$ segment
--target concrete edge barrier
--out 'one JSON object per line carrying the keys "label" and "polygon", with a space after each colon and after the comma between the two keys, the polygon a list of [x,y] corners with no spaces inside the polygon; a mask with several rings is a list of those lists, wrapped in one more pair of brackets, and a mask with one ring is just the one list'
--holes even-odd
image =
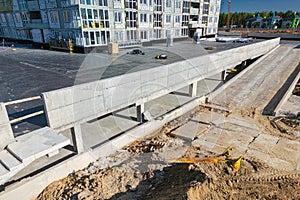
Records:
{"label": "concrete edge barrier", "polygon": [[[289,87],[286,91],[285,93],[278,104],[277,105],[274,110],[274,115],[276,115],[278,111],[282,106],[288,99],[291,96],[292,92],[294,89],[300,78],[300,72],[298,72],[298,74],[295,78],[293,77],[294,80],[292,82]],[[296,70],[300,68],[300,63],[297,68],[296,66]],[[292,75],[291,73],[290,78]]]}
{"label": "concrete edge barrier", "polygon": [[[171,91],[174,91],[206,77],[211,73],[216,73],[237,65],[245,60],[265,54],[279,44],[280,38],[274,39],[243,46],[225,51],[193,58],[189,62],[196,66],[187,66],[187,61],[161,66],[159,67],[160,71],[164,71],[166,75],[157,77],[151,81],[145,82],[141,78],[144,71],[140,71],[103,80],[83,84],[48,92],[42,94],[48,123],[51,128],[61,131],[65,129],[72,128],[74,123],[81,123],[86,121],[128,106],[128,104],[142,104],[156,98],[167,94]],[[121,98],[113,101],[113,95],[116,90],[122,94],[136,89],[134,99]],[[218,67],[213,71],[202,69],[211,58],[214,65]],[[147,82],[156,84],[166,86],[167,90],[152,88],[147,88]],[[71,101],[64,97],[72,95],[72,92],[82,93],[82,95],[76,96],[75,101]],[[89,89],[93,93],[92,86],[96,86],[97,92],[95,96],[87,93],[84,89]],[[155,74],[156,67],[148,70],[148,74]],[[92,97],[86,99],[81,97]],[[78,108],[82,109],[79,113]],[[243,51],[245,55],[241,56]],[[141,87],[137,87],[140,83]],[[87,106],[85,105],[95,105],[93,106]],[[183,68],[180,64],[184,66]]]}
{"label": "concrete edge barrier", "polygon": [[266,54],[261,57],[253,63],[248,67],[246,68],[238,74],[232,78],[227,82],[221,86],[221,87],[207,95],[207,101],[210,101],[218,95],[233,83],[238,79],[241,77],[250,70],[262,61],[268,56],[278,49],[280,46],[281,45],[277,45],[276,47]]}

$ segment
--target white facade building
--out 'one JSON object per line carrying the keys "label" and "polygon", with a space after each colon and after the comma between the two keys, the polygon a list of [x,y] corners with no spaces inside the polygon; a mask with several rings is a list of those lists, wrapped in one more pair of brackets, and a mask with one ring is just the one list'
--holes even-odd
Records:
{"label": "white facade building", "polygon": [[82,47],[104,46],[111,42],[117,42],[121,45],[129,46],[136,43],[147,42],[154,40],[165,39],[169,34],[176,38],[193,36],[195,31],[199,32],[202,36],[216,34],[217,30],[220,8],[220,0],[0,0],[0,37],[21,40],[26,40],[38,43],[48,43],[50,38],[59,39],[72,39],[75,46]]}

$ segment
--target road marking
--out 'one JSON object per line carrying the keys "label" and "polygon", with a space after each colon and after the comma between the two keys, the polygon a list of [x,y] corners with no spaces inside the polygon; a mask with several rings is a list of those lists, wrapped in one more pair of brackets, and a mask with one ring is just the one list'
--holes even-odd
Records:
{"label": "road marking", "polygon": [[[18,62],[21,64],[25,65],[39,69],[41,69],[41,67],[35,65],[25,62]],[[48,71],[48,70],[47,69],[47,71]]]}

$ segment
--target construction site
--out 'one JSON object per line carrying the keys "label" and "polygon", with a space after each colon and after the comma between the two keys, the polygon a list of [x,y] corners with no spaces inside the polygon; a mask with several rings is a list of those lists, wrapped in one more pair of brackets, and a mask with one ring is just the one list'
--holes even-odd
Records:
{"label": "construction site", "polygon": [[[300,177],[299,114],[300,108],[299,85],[285,83],[295,69],[299,81],[299,45],[282,44],[277,49],[256,61],[242,76],[236,77],[208,96],[208,100],[202,102],[191,110],[169,122],[156,131],[127,145],[106,157],[98,159],[79,171],[75,171],[64,178],[53,182],[40,193],[37,199],[196,199],[299,199]],[[276,115],[262,114],[269,111],[270,105],[279,98],[278,91],[286,84],[294,88],[289,90],[288,95],[285,102],[276,107]]]}
{"label": "construction site", "polygon": [[[119,48],[118,43],[110,43],[100,51],[91,47],[88,54],[66,52],[37,48],[29,44],[2,42],[0,49],[0,137],[0,199],[6,200],[21,199],[52,200],[149,199],[187,199],[191,200],[208,199],[300,199],[300,47],[299,16],[295,15],[283,19],[275,15],[265,18],[258,16],[249,19],[245,29],[230,29],[230,10],[231,0],[227,0],[228,6],[228,18],[226,28],[214,37],[204,37],[194,29],[190,34],[175,41],[171,37],[146,44],[136,43],[128,48]],[[202,9],[201,4],[213,7],[219,5],[220,1],[193,1],[182,6],[190,7],[194,14]],[[40,4],[36,1],[28,1],[32,7]],[[84,1],[88,8],[92,7],[90,1]],[[114,5],[121,5],[121,1],[112,1]],[[97,22],[97,13],[92,15]],[[155,1],[158,6],[162,1]]]}
{"label": "construction site", "polygon": [[[263,39],[251,39],[247,40],[236,40],[228,42],[216,42],[211,39],[201,40],[199,45],[190,39],[175,43],[171,46],[160,44],[142,48],[138,51],[120,50],[119,55],[110,55],[106,53],[76,54],[63,53],[18,46],[1,49],[1,58],[8,66],[2,69],[2,80],[5,86],[1,92],[1,135],[5,138],[0,145],[5,146],[0,155],[1,163],[1,179],[2,189],[0,199],[187,199],[299,199],[300,170],[299,141],[300,134],[299,117],[300,108],[299,85],[300,73],[299,40]],[[17,81],[20,74],[9,73],[12,69],[10,65],[18,68],[24,78],[24,86]]]}

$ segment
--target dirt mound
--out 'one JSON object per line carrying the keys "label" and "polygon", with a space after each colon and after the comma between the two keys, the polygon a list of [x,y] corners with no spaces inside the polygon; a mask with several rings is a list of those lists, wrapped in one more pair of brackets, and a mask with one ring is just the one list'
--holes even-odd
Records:
{"label": "dirt mound", "polygon": [[48,186],[38,197],[39,200],[45,199],[139,199],[237,199],[298,199],[300,196],[299,190],[300,184],[300,174],[296,172],[292,173],[279,173],[257,161],[249,160],[243,160],[241,170],[234,174],[229,163],[208,163],[186,164],[175,164],[165,167],[161,170],[154,170],[141,173],[136,171],[129,170],[123,167],[119,167],[108,169],[95,170],[93,174],[82,171],[70,175],[66,178],[55,182]]}

